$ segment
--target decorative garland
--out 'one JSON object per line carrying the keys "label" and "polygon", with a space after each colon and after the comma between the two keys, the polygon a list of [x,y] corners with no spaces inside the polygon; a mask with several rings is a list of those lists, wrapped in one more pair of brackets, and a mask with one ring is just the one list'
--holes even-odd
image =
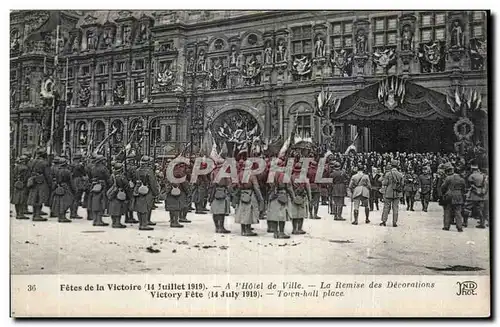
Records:
{"label": "decorative garland", "polygon": [[[474,126],[470,119],[463,117],[462,117],[455,123],[453,128],[456,136],[459,140],[466,139],[470,139],[474,133]],[[469,126],[470,130],[470,131],[463,134],[461,133],[460,128],[464,124]]]}
{"label": "decorative garland", "polygon": [[[321,132],[323,137],[327,138],[332,137],[335,132],[335,128],[333,123],[329,120],[325,120],[323,124],[322,125]],[[331,129],[331,133],[325,133],[325,129],[326,127],[330,127]]]}

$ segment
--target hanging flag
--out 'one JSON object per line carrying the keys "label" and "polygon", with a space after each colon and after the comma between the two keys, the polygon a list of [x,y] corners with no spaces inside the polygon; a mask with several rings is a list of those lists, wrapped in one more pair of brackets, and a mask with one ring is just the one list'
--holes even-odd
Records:
{"label": "hanging flag", "polygon": [[452,100],[452,98],[449,93],[450,92],[447,92],[446,97],[447,104],[449,105],[451,111],[454,112],[455,112],[455,108],[454,104]]}
{"label": "hanging flag", "polygon": [[460,98],[459,89],[457,85],[455,92],[455,102],[457,103],[458,107],[460,107],[462,103]]}

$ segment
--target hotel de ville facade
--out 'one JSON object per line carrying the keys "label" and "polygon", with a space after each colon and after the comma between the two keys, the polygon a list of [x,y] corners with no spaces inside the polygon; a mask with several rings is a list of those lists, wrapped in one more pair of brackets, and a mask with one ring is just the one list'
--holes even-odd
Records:
{"label": "hotel de ville facade", "polygon": [[[252,129],[270,141],[288,135],[295,123],[299,135],[320,143],[329,143],[334,150],[343,152],[354,139],[359,151],[452,151],[454,125],[461,116],[450,102],[483,100],[481,109],[487,111],[487,52],[486,41],[488,13],[484,11],[227,11],[12,11],[10,19],[11,154],[32,153],[47,132],[41,127],[47,105],[40,96],[47,75],[58,76],[65,104],[54,112],[55,136],[61,136],[73,153],[84,152],[98,144],[112,133],[105,151],[117,154],[130,141],[143,153],[156,156],[173,155],[189,141],[198,148],[208,127],[216,135],[220,129]],[[321,118],[316,113],[318,95],[322,91],[328,93],[335,106],[333,115]],[[487,142],[487,123],[476,124],[475,139]],[[56,13],[58,17],[58,28],[51,26],[50,19]],[[45,30],[43,38],[31,38],[39,30]],[[56,51],[58,65],[54,66]]]}

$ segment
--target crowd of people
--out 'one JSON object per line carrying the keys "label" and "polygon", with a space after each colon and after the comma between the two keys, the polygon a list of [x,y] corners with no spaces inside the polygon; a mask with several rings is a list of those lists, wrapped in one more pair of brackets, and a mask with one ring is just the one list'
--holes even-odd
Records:
{"label": "crowd of people", "polygon": [[[385,227],[392,210],[392,226],[397,227],[400,202],[410,211],[415,211],[415,201],[420,200],[423,213],[428,210],[429,202],[437,200],[443,208],[443,229],[448,231],[453,223],[460,233],[468,224],[469,218],[478,218],[478,228],[486,228],[488,219],[488,172],[486,168],[482,172],[475,163],[469,164],[457,154],[413,153],[325,153],[310,153],[313,160],[307,169],[307,180],[301,180],[299,176],[302,170],[300,156],[292,153],[278,159],[278,166],[285,167],[288,158],[295,158],[291,180],[287,183],[283,172],[276,173],[270,184],[268,178],[271,157],[264,158],[268,167],[261,173],[250,177],[248,181],[241,182],[247,157],[242,155],[237,158],[238,181],[227,177],[215,179],[224,165],[224,159],[215,159],[215,167],[210,174],[198,176],[193,183],[189,182],[195,160],[175,165],[173,173],[176,178],[188,176],[183,183],[175,183],[167,180],[165,168],[148,156],[131,156],[111,162],[104,156],[95,154],[88,156],[74,155],[71,161],[64,157],[55,157],[49,160],[45,149],[38,149],[33,159],[24,154],[18,158],[11,172],[11,203],[15,205],[16,219],[31,219],[40,222],[49,220],[45,216],[56,217],[59,223],[68,223],[75,219],[84,219],[78,213],[78,207],[86,208],[86,219],[92,221],[94,226],[109,226],[102,218],[111,217],[111,228],[125,228],[127,224],[138,224],[140,231],[153,230],[152,212],[160,202],[169,214],[171,228],[181,228],[190,222],[187,213],[204,214],[211,212],[216,233],[231,233],[225,227],[225,220],[233,207],[235,222],[241,225],[241,236],[257,236],[251,226],[266,218],[268,231],[279,239],[290,238],[285,232],[286,223],[291,222],[293,235],[304,234],[304,219],[320,219],[318,212],[320,204],[327,205],[333,220],[346,221],[344,210],[346,196],[352,199],[352,224],[357,226],[360,210],[364,211],[365,223],[370,223],[370,212],[379,209],[379,203],[383,205],[380,225]],[[332,179],[327,183],[317,183],[318,164],[323,157],[326,161],[323,177]],[[50,214],[42,211],[44,205],[50,208]],[[206,168],[206,162],[200,168]]]}

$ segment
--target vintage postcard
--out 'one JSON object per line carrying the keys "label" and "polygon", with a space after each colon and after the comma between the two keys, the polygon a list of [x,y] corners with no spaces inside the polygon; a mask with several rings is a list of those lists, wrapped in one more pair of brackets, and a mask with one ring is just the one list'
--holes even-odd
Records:
{"label": "vintage postcard", "polygon": [[11,10],[10,17],[10,223],[11,317],[35,317],[487,317],[491,315],[489,134],[488,10],[121,10]]}

